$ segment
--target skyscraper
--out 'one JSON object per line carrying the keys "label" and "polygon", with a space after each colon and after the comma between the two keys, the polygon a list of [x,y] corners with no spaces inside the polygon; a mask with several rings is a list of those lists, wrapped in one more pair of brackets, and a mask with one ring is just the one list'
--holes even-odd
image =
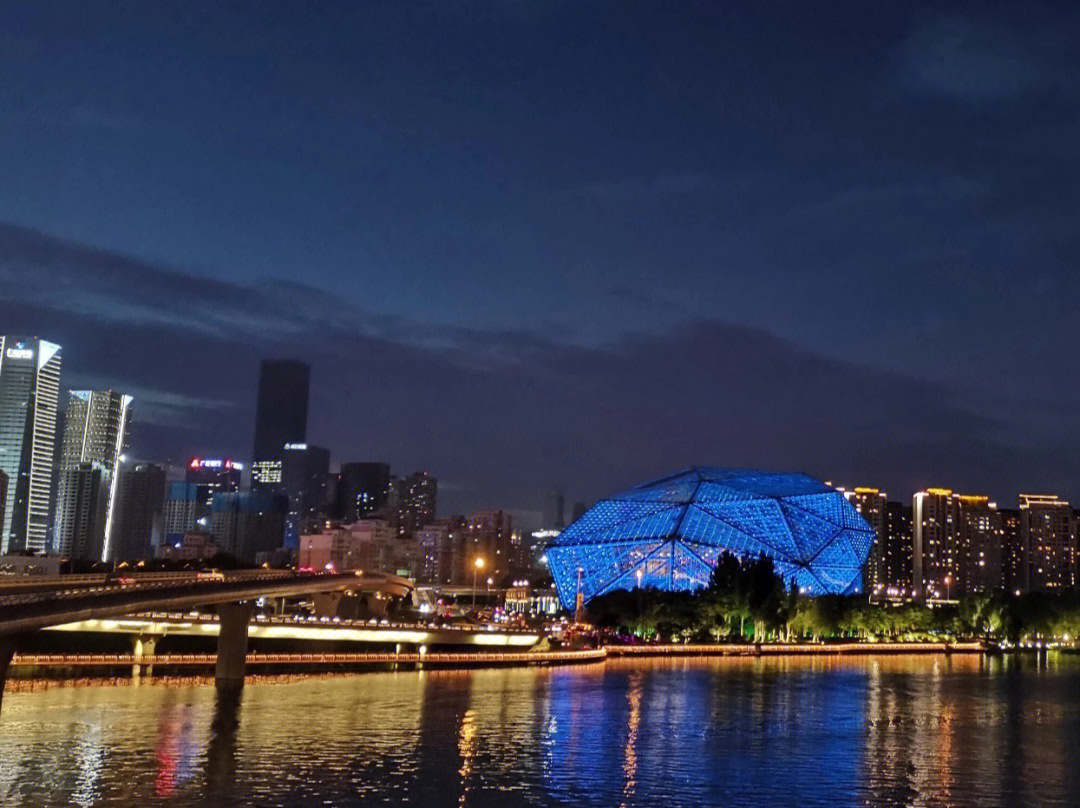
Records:
{"label": "skyscraper", "polygon": [[40,339],[0,336],[0,468],[9,479],[0,535],[0,548],[4,552],[26,549],[43,552],[47,545],[61,357],[60,346]]}
{"label": "skyscraper", "polygon": [[330,454],[328,449],[303,443],[285,444],[282,459],[282,488],[289,501],[289,508],[286,520],[285,547],[292,549],[298,548],[300,534],[308,531],[319,514],[324,512],[327,500]]}
{"label": "skyscraper", "polygon": [[[127,445],[131,414],[132,397],[109,390],[103,391],[69,390],[65,413],[65,423],[60,455],[53,544],[59,553],[89,560],[112,560],[113,511],[116,498],[120,458]],[[99,478],[91,485],[91,477]]]}
{"label": "skyscraper", "polygon": [[335,517],[346,523],[354,522],[386,507],[387,506],[391,479],[389,465],[385,463],[371,462],[342,463],[337,479],[334,513]]}
{"label": "skyscraper", "polygon": [[112,544],[114,558],[121,560],[135,561],[153,557],[156,547],[162,542],[163,526],[163,512],[166,478],[165,469],[150,463],[122,466],[119,473],[118,492],[116,501]]}
{"label": "skyscraper", "polygon": [[260,369],[253,454],[252,477],[252,490],[277,490],[281,483],[281,462],[285,444],[306,443],[310,373],[308,364],[294,360],[263,360]]}
{"label": "skyscraper", "polygon": [[561,491],[553,490],[546,497],[543,515],[543,528],[562,530],[565,526],[565,501],[564,496]]}
{"label": "skyscraper", "polygon": [[399,537],[412,538],[417,530],[426,526],[435,520],[437,497],[437,479],[425,472],[416,472],[408,477],[397,480],[396,485],[398,494],[394,522]]}
{"label": "skyscraper", "polygon": [[104,552],[105,518],[107,508],[109,483],[102,466],[96,463],[87,462],[68,465],[58,472],[58,492],[54,523],[56,548],[60,554],[86,561],[96,561],[102,559]]}

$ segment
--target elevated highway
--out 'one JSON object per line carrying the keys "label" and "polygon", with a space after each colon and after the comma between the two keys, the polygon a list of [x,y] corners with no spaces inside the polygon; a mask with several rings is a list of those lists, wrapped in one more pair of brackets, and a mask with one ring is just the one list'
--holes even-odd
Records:
{"label": "elevated highway", "polygon": [[242,687],[252,600],[262,597],[292,597],[350,592],[373,592],[402,597],[410,595],[414,586],[406,579],[383,573],[300,574],[289,571],[256,570],[224,573],[198,573],[130,574],[98,576],[62,576],[55,578],[0,582],[0,698],[9,663],[22,637],[37,630],[82,621],[99,620],[144,612],[183,611],[196,607],[216,606],[218,614],[218,645],[216,677],[220,686]]}

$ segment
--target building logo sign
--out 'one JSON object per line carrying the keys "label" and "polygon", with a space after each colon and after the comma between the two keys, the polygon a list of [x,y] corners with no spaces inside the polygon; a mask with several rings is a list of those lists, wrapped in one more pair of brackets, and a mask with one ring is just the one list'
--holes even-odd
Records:
{"label": "building logo sign", "polygon": [[231,459],[222,459],[218,458],[212,459],[193,457],[189,463],[189,467],[194,470],[203,469],[211,469],[242,470],[243,466],[240,462],[234,461]]}
{"label": "building logo sign", "polygon": [[305,443],[288,443],[284,444],[284,450],[297,451],[306,451],[309,446]]}
{"label": "building logo sign", "polygon": [[19,342],[12,347],[6,350],[6,357],[10,359],[25,360],[32,359],[34,355],[33,349],[25,347],[25,343]]}

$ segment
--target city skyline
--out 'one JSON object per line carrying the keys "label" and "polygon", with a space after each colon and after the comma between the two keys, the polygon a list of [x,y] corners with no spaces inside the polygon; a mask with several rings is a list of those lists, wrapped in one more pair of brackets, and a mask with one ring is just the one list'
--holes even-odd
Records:
{"label": "city skyline", "polygon": [[[135,447],[135,451],[126,456],[127,461],[161,464],[171,480],[178,480],[181,476],[190,472],[190,463],[198,459],[216,453],[183,451],[179,457],[166,457],[149,455]],[[546,528],[551,527],[545,520],[550,507],[550,499],[553,495],[564,496],[565,492],[559,487],[535,493],[535,502],[526,502],[521,507],[505,506],[508,512],[513,513],[531,527]],[[1064,491],[1022,483],[1014,492],[1003,492],[1000,497],[978,489],[968,495],[986,498],[993,502],[1000,499],[1004,507],[1011,507],[1035,491],[1059,497]],[[300,360],[263,357],[256,365],[260,368],[275,366],[303,370],[303,383],[296,391],[304,393],[297,400],[306,403],[309,395],[309,366]],[[932,490],[949,484],[960,490],[964,487],[921,474],[921,478],[934,480],[931,484],[915,486],[900,486],[901,497],[890,497],[890,502],[908,502],[921,491]],[[340,473],[345,466],[386,465],[388,475],[390,464],[382,464],[378,461],[351,461],[330,448],[324,449],[311,445],[312,451],[327,452],[332,459],[328,466]],[[872,485],[875,491],[882,490],[879,481],[890,476],[888,472],[881,472],[866,480],[840,480],[836,484],[840,491],[845,491],[844,485],[852,485],[857,489],[861,486]],[[494,501],[480,492],[474,502],[479,504],[456,505],[448,510],[458,514],[488,508]],[[249,469],[247,484],[258,490],[260,484],[256,478],[253,462],[248,459],[243,462],[237,461],[236,470]],[[56,431],[54,440],[59,453],[57,457],[57,472],[62,471],[66,462],[61,444],[68,437]],[[57,386],[58,402],[61,395],[75,396],[90,395],[90,391],[69,390],[62,376]],[[124,416],[125,427],[120,432],[125,450],[129,448],[128,437],[132,415],[128,410]],[[309,443],[283,443],[283,451],[307,451]],[[59,356],[60,346],[36,336],[29,339],[54,347]],[[259,414],[256,406],[250,414],[258,432]],[[120,396],[111,389],[96,394],[114,397]],[[462,502],[461,498],[454,498],[455,488],[450,488],[450,502]],[[132,396],[124,394],[125,410],[130,404]],[[191,445],[208,445],[196,437]],[[254,456],[254,451],[247,455],[241,452],[236,456],[247,458]],[[280,477],[280,460],[276,460],[276,474]],[[768,471],[783,471],[791,469],[771,468]],[[822,477],[833,476],[823,472]],[[1071,499],[1067,492],[1064,499]],[[416,474],[429,474],[425,471]]]}

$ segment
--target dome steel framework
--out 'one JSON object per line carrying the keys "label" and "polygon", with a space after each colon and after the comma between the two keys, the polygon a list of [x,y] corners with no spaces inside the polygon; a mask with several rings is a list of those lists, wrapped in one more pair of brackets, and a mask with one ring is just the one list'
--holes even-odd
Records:
{"label": "dome steel framework", "polygon": [[687,591],[706,586],[719,556],[726,551],[744,559],[765,555],[773,560],[777,573],[807,594],[854,593],[862,590],[862,570],[874,541],[874,530],[840,492],[807,475],[697,466],[636,486],[598,502],[546,546],[547,559],[563,605],[573,609],[579,590],[585,601],[616,589],[655,588],[671,591]]}

